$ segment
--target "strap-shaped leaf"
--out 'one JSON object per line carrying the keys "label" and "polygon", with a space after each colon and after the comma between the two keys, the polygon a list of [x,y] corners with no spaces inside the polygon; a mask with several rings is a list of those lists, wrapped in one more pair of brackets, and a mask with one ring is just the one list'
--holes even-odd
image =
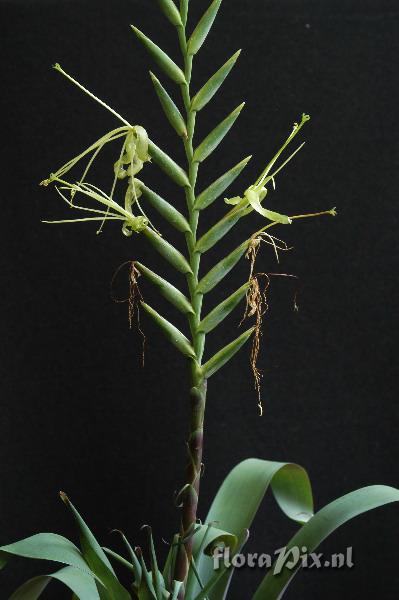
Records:
{"label": "strap-shaped leaf", "polygon": [[214,202],[231,184],[239,175],[251,159],[251,155],[244,159],[216,180],[197,197],[195,202],[194,209],[201,210],[206,208]]}
{"label": "strap-shaped leaf", "polygon": [[64,502],[71,511],[79,528],[80,538],[80,542],[83,556],[90,567],[93,573],[101,582],[110,595],[121,600],[131,600],[131,596],[121,584],[117,578],[111,564],[102,548],[85,522],[77,510],[64,493],[61,493],[61,497]]}
{"label": "strap-shaped leaf", "polygon": [[184,274],[192,273],[191,267],[184,256],[168,242],[158,234],[150,228],[146,228],[142,232],[157,251],[171,264],[180,272]]}
{"label": "strap-shaped leaf", "polygon": [[242,103],[219,124],[201,143],[196,149],[194,153],[193,160],[195,162],[202,162],[215,150],[229,131],[238,117],[245,104],[246,103]]}
{"label": "strap-shaped leaf", "polygon": [[157,95],[160,101],[161,105],[168,120],[179,136],[186,138],[187,136],[187,131],[185,122],[178,108],[166,90],[154,74],[150,70],[150,75]]}
{"label": "strap-shaped leaf", "polygon": [[227,363],[240,349],[252,334],[255,328],[253,326],[219,351],[202,366],[202,372],[205,379],[209,378]]}
{"label": "strap-shaped leaf", "polygon": [[248,289],[250,284],[246,283],[213,309],[200,323],[198,326],[198,331],[208,333],[220,324],[233,310],[245,295]]}
{"label": "strap-shaped leaf", "polygon": [[178,185],[184,187],[190,187],[190,183],[186,172],[171,158],[153,142],[149,139],[148,150],[150,156],[159,167]]}
{"label": "strap-shaped leaf", "polygon": [[188,42],[187,48],[188,54],[193,55],[197,53],[203,44],[213,24],[222,1],[223,0],[214,0],[201,18],[195,29],[192,34]]}
{"label": "strap-shaped leaf", "polygon": [[79,598],[85,600],[101,600],[93,577],[84,572],[72,567],[66,567],[50,575],[40,576],[29,580],[15,591],[8,600],[37,600],[42,594],[50,582],[54,579],[59,581],[68,587],[74,594],[74,598]]}
{"label": "strap-shaped leaf", "polygon": [[153,42],[138,29],[132,25],[132,30],[148,51],[154,60],[167,76],[171,78],[175,83],[180,84],[185,83],[185,76],[183,72],[166,53]]}
{"label": "strap-shaped leaf", "polygon": [[184,314],[193,314],[194,311],[187,297],[174,286],[141,263],[136,261],[135,264],[138,269],[143,276],[154,285],[155,285],[163,296],[181,312]]}
{"label": "strap-shaped leaf", "polygon": [[182,22],[181,18],[180,13],[173,0],[158,0],[158,3],[162,11],[168,19],[173,25],[177,27],[182,26]]}
{"label": "strap-shaped leaf", "polygon": [[169,341],[183,354],[188,357],[193,358],[195,357],[195,352],[189,340],[184,335],[184,334],[146,303],[140,302],[145,311],[151,316],[154,321],[161,329]]}
{"label": "strap-shaped leaf", "polygon": [[145,185],[140,180],[134,180],[137,181],[143,196],[163,218],[179,231],[186,233],[191,231],[190,226],[185,217],[169,203]]}
{"label": "strap-shaped leaf", "polygon": [[[313,502],[311,486],[306,470],[297,464],[277,462],[257,459],[248,459],[239,463],[226,477],[216,495],[206,518],[205,523],[217,522],[219,527],[228,531],[237,536],[242,529],[250,529],[264,497],[270,486],[276,500],[283,512],[291,519],[302,524],[309,520],[313,514]],[[202,544],[203,535],[201,531],[194,536],[194,553],[200,578],[204,585],[211,580],[215,572],[212,562],[208,560],[199,552]],[[226,574],[218,583],[209,595],[209,600],[218,600],[225,598],[229,583],[229,579]]]}
{"label": "strap-shaped leaf", "polygon": [[199,111],[210,101],[217,92],[232,69],[236,62],[242,50],[238,50],[204,85],[194,97],[191,103],[191,107],[193,111]]}
{"label": "strap-shaped leaf", "polygon": [[[362,488],[347,494],[330,503],[315,514],[291,539],[285,549],[286,553],[294,547],[301,548],[306,546],[308,554],[313,552],[324,539],[346,522],[357,516],[374,509],[399,500],[399,490],[392,487],[381,485],[375,485]],[[302,565],[300,559],[292,569],[287,567],[287,561],[278,568],[278,558],[277,562],[273,565],[253,596],[251,600],[280,600],[284,592]]]}
{"label": "strap-shaped leaf", "polygon": [[60,535],[51,533],[41,533],[29,537],[11,544],[0,547],[0,558],[4,563],[14,556],[58,562],[78,568],[89,573],[91,572],[89,567],[78,548],[72,542]]}
{"label": "strap-shaped leaf", "polygon": [[248,213],[248,208],[240,208],[237,210],[233,210],[228,213],[204,234],[198,241],[195,247],[196,252],[204,253],[216,244],[219,240],[223,238],[238,221],[241,217]]}
{"label": "strap-shaped leaf", "polygon": [[216,264],[200,281],[196,289],[196,293],[201,294],[205,294],[212,290],[234,267],[247,250],[250,242],[247,240],[240,245],[227,256]]}

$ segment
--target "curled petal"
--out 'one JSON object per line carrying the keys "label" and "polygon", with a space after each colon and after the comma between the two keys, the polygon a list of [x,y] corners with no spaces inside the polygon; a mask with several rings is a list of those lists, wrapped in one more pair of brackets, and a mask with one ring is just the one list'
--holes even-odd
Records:
{"label": "curled petal", "polygon": [[255,211],[271,221],[276,222],[282,224],[291,224],[292,220],[288,216],[263,208],[259,198],[262,193],[265,193],[261,190],[257,191],[253,189],[248,189],[244,194],[249,203]]}

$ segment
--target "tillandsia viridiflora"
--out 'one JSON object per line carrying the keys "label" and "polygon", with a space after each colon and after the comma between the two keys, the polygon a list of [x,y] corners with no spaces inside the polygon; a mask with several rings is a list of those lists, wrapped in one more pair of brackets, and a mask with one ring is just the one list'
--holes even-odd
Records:
{"label": "tillandsia viridiflora", "polygon": [[[44,183],[55,182],[59,184],[58,191],[71,208],[95,212],[95,216],[52,222],[59,223],[94,220],[101,221],[101,228],[106,220],[121,220],[123,234],[143,233],[161,254],[176,268],[186,276],[188,291],[187,296],[144,265],[135,261],[135,269],[152,283],[187,317],[189,332],[188,337],[142,300],[141,306],[155,321],[178,350],[190,359],[192,376],[191,399],[192,413],[185,482],[176,499],[182,510],[180,538],[185,542],[180,544],[175,567],[175,579],[185,583],[192,556],[193,532],[196,524],[199,486],[202,466],[203,426],[207,380],[226,364],[252,335],[256,334],[255,346],[259,348],[259,324],[251,327],[205,362],[203,358],[206,335],[216,328],[244,298],[250,298],[253,287],[253,264],[250,278],[203,318],[202,313],[203,296],[209,293],[267,229],[279,224],[291,224],[294,219],[315,216],[311,214],[287,216],[263,207],[270,181],[275,187],[275,178],[302,147],[303,143],[277,167],[277,161],[310,117],[304,114],[281,147],[270,161],[255,183],[247,188],[243,195],[225,200],[232,208],[202,236],[197,235],[200,212],[218,199],[244,168],[251,157],[246,158],[231,169],[200,194],[196,193],[199,167],[219,145],[238,117],[245,103],[240,104],[198,145],[194,147],[195,124],[197,115],[213,97],[236,62],[240,53],[235,53],[193,97],[190,88],[193,59],[205,40],[221,3],[215,0],[204,15],[188,40],[186,36],[184,10],[178,17],[170,2],[160,2],[169,17],[175,20],[185,67],[181,70],[166,54],[134,26],[133,31],[168,77],[180,86],[185,118],[157,77],[150,73],[155,90],[167,118],[184,145],[188,167],[185,171],[151,141],[146,130],[140,126],[133,126],[56,64],[54,68],[110,111],[124,125],[104,135],[83,152],[52,174]],[[239,220],[255,211],[267,219],[268,223],[200,278],[200,257],[223,238]],[[187,207],[186,216],[135,177],[151,159],[161,167],[170,178],[184,188]],[[106,193],[87,181],[91,167],[105,145],[115,141],[122,142],[118,160],[113,165],[114,176],[110,193]],[[173,246],[153,227],[142,206],[146,200],[171,224],[185,234],[187,251],[186,256]],[[78,182],[65,180],[67,173],[83,159],[88,161]],[[106,206],[106,211],[75,204],[76,193]],[[122,195],[124,200],[116,201],[120,192],[117,186],[118,180],[127,180],[127,188]],[[259,391],[259,372],[256,366],[257,351],[252,353],[253,369]],[[246,315],[261,314],[255,305]],[[335,208],[316,215],[335,215]],[[142,179],[148,181],[148,172],[143,171]],[[267,235],[276,248],[275,237]],[[70,190],[70,200],[63,192]],[[133,207],[141,214],[132,214]]]}
{"label": "tillandsia viridiflora", "polygon": [[[304,113],[287,138],[253,185],[246,187],[243,195],[224,199],[232,207],[202,235],[198,235],[199,215],[219,198],[241,173],[251,158],[247,156],[198,194],[197,187],[199,166],[216,150],[240,114],[244,103],[231,112],[198,144],[194,142],[196,118],[218,91],[238,59],[240,51],[234,53],[194,95],[190,89],[193,61],[208,35],[223,0],[213,0],[188,37],[187,30],[189,1],[158,0],[159,7],[176,30],[182,54],[182,67],[178,66],[165,52],[134,26],[133,31],[165,76],[181,90],[181,110],[160,80],[150,71],[151,80],[166,117],[184,146],[187,164],[184,169],[151,140],[152,132],[131,123],[85,88],[56,64],[56,69],[115,116],[123,125],[104,135],[83,152],[52,174],[42,184],[55,183],[59,194],[71,209],[85,212],[87,216],[51,222],[56,223],[98,221],[100,232],[106,221],[121,221],[123,235],[142,234],[171,266],[186,278],[187,290],[183,292],[147,266],[134,260],[131,270],[131,291],[136,294],[138,273],[147,280],[187,319],[187,335],[143,301],[139,290],[138,301],[171,342],[189,361],[191,372],[191,413],[185,479],[175,501],[181,509],[181,528],[173,537],[164,568],[159,568],[151,530],[147,527],[149,546],[149,567],[140,548],[132,545],[120,531],[127,558],[100,546],[76,509],[64,493],[60,496],[72,513],[80,530],[81,550],[61,536],[43,533],[0,548],[2,565],[15,555],[60,562],[67,566],[53,574],[31,579],[16,591],[10,600],[37,599],[53,579],[61,581],[81,600],[226,600],[234,565],[231,561],[215,569],[211,557],[215,550],[228,550],[231,558],[241,550],[265,492],[270,486],[282,512],[301,526],[286,548],[306,547],[311,553],[327,535],[352,517],[384,504],[399,500],[399,490],[385,486],[370,486],[345,495],[314,514],[311,485],[306,471],[298,465],[250,458],[238,464],[223,482],[203,523],[198,519],[197,510],[202,464],[204,411],[208,379],[228,363],[252,335],[251,363],[259,393],[260,373],[256,366],[261,321],[264,310],[264,291],[258,281],[268,274],[255,272],[255,262],[261,241],[270,242],[276,253],[288,247],[268,231],[274,226],[292,224],[295,219],[323,215],[336,215],[335,208],[311,214],[284,215],[267,207],[268,184],[275,186],[276,177],[301,148],[302,144],[278,164],[279,159],[310,118]],[[218,243],[237,223],[254,211],[262,215],[267,222],[204,274],[200,272],[201,256]],[[255,324],[208,359],[203,360],[206,337],[246,298],[244,317],[253,316]],[[250,277],[206,315],[202,314],[203,299],[226,277],[244,255],[250,259]],[[185,193],[187,215],[149,187],[150,172],[144,165],[151,160]],[[283,566],[277,575],[271,568],[253,596],[253,600],[279,600],[301,564],[293,568]],[[88,180],[93,164],[104,147],[119,140],[119,149],[108,171],[114,175],[108,194]],[[148,204],[171,226],[184,236],[186,248],[184,253],[167,241],[163,226],[159,232],[147,216]],[[129,590],[120,582],[109,558],[127,568],[131,576]],[[70,171],[84,159],[85,166],[77,181],[69,178]],[[84,198],[85,205],[77,204],[76,197]]]}

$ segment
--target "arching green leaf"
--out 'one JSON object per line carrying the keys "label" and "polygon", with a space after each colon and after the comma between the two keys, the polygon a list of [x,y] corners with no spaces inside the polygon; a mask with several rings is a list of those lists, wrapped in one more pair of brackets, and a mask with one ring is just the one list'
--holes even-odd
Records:
{"label": "arching green leaf", "polygon": [[5,563],[14,556],[35,559],[58,562],[78,568],[89,573],[91,572],[90,568],[77,547],[67,539],[57,534],[49,533],[40,533],[11,544],[0,547],[0,557]]}
{"label": "arching green leaf", "polygon": [[[286,548],[286,552],[295,547],[306,547],[308,553],[313,552],[325,538],[346,522],[357,516],[386,504],[399,501],[399,490],[388,486],[376,485],[356,490],[343,496],[327,505],[315,514],[291,539]],[[261,583],[254,595],[252,600],[280,600],[288,586],[302,565],[299,560],[297,566],[289,569],[286,564],[275,563]]]}
{"label": "arching green leaf", "polygon": [[[236,466],[227,476],[218,491],[208,513],[205,524],[217,521],[219,527],[236,535],[244,529],[250,529],[251,524],[270,485],[274,495],[282,511],[290,518],[299,523],[306,523],[313,516],[313,502],[311,486],[306,471],[297,464],[276,462],[257,459],[247,459]],[[203,582],[210,581],[215,572],[211,561],[198,553],[202,541],[201,536],[197,534],[194,540],[194,553],[199,574]],[[221,600],[225,597],[229,583],[229,577],[227,573],[215,586],[209,596],[209,600]]]}
{"label": "arching green leaf", "polygon": [[72,567],[66,567],[53,574],[36,577],[28,581],[12,594],[9,600],[37,600],[42,594],[50,582],[54,579],[59,581],[66,585],[80,600],[100,600],[100,598],[93,577],[84,572]]}

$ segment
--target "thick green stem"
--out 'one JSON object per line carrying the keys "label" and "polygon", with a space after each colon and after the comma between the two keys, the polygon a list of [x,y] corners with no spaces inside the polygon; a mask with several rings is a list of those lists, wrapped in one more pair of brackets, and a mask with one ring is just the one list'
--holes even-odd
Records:
{"label": "thick green stem", "polygon": [[[201,319],[202,295],[197,293],[198,279],[201,254],[195,251],[199,212],[194,208],[195,200],[195,188],[198,171],[198,163],[193,161],[193,140],[195,128],[196,112],[191,110],[190,86],[193,57],[187,53],[187,47],[185,27],[178,28],[179,40],[184,59],[186,83],[181,86],[187,121],[187,137],[184,141],[190,187],[186,187],[186,200],[190,226],[190,231],[186,237],[189,260],[192,271],[187,277],[187,281],[190,299],[194,313],[189,318],[192,341],[196,356],[192,362],[190,400],[190,428],[187,443],[188,454],[184,485],[181,494],[181,502],[182,506],[180,535],[183,543],[179,547],[174,576],[176,580],[186,582],[192,556],[193,532],[196,523],[200,481],[202,469],[203,439],[203,430],[206,395],[206,384],[201,375],[200,368],[204,347],[205,337],[203,333],[198,332],[198,325]],[[178,600],[184,599],[185,591],[183,584]]]}

